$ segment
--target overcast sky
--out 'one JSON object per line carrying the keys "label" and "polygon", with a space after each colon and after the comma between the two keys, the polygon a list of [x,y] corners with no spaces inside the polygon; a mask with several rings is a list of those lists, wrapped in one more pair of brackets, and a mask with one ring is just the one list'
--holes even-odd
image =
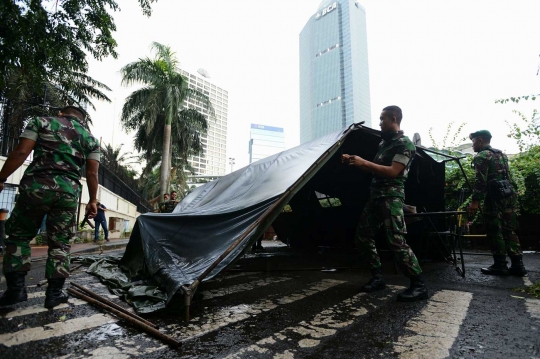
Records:
{"label": "overcast sky", "polygon": [[[423,145],[432,145],[427,132],[432,127],[436,141],[442,142],[449,122],[466,123],[463,135],[481,129],[489,129],[494,137],[491,144],[511,153],[517,152],[517,147],[506,136],[509,132],[505,120],[513,122],[519,119],[511,111],[519,108],[529,116],[540,100],[508,105],[494,104],[495,99],[540,93],[540,76],[536,76],[540,60],[540,0],[442,1],[360,0],[366,11],[370,78],[372,123],[377,129],[380,110],[387,105],[398,105],[404,110],[402,129],[411,137],[416,132],[420,133]],[[227,157],[236,157],[235,170],[248,164],[249,123],[255,123],[285,128],[287,148],[299,145],[299,34],[310,17],[316,13],[320,0],[229,0],[160,0],[153,5],[153,15],[149,18],[144,17],[135,0],[119,0],[121,12],[114,14],[117,30],[114,36],[118,43],[118,60],[90,61],[90,75],[111,87],[112,104],[96,103],[97,110],[92,115],[94,122],[93,133],[105,143],[123,144],[126,150],[132,149],[132,134],[126,134],[120,125],[119,118],[124,99],[134,88],[121,88],[119,69],[128,63],[150,55],[150,44],[154,41],[171,46],[184,69],[193,72],[202,67],[211,75],[211,81],[228,91],[229,97]]]}

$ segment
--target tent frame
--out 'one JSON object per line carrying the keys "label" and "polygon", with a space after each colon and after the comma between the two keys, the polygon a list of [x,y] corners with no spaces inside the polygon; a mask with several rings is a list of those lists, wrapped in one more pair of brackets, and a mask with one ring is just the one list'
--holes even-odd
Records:
{"label": "tent frame", "polygon": [[[234,242],[190,285],[182,285],[181,287],[184,292],[185,318],[186,322],[190,320],[190,309],[193,298],[201,282],[250,234],[279,207],[284,207],[304,183],[313,177],[313,172],[327,161],[342,145],[349,134],[353,131],[361,127],[364,122],[352,124],[348,129],[344,131],[342,137],[333,145],[322,154],[299,179],[284,192],[279,199],[264,212],[262,216],[258,219]],[[472,192],[472,187],[467,177],[460,161],[464,156],[458,157],[431,150],[421,146],[415,146],[420,148],[424,151],[440,155],[448,159],[442,162],[455,161],[458,165],[469,188]]]}
{"label": "tent frame", "polygon": [[284,207],[290,199],[297,191],[304,181],[311,179],[314,170],[320,167],[320,165],[326,163],[330,156],[334,154],[341,146],[348,135],[355,129],[360,127],[365,122],[361,122],[356,124],[352,124],[343,134],[339,140],[322,154],[298,180],[285,191],[277,201],[264,212],[262,216],[253,223],[236,241],[231,244],[227,250],[223,253],[189,286],[184,285],[181,287],[184,292],[185,316],[187,322],[190,318],[190,309],[192,300],[199,285],[204,279],[210,273],[249,235],[272,213],[279,207]]}

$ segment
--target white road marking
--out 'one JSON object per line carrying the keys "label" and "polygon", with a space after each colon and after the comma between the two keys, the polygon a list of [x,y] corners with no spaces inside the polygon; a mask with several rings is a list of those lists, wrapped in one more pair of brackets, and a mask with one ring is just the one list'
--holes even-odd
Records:
{"label": "white road marking", "polygon": [[170,331],[172,336],[178,338],[183,341],[195,338],[203,335],[223,327],[258,315],[264,312],[272,310],[282,305],[292,303],[346,282],[337,280],[324,279],[308,288],[284,297],[275,299],[266,299],[257,301],[252,304],[242,304],[235,306],[221,309],[214,313],[211,313],[203,318],[193,318],[190,324],[186,326],[181,326],[177,324],[172,324],[165,327]]}
{"label": "white road marking", "polygon": [[[45,291],[40,291],[38,292],[28,293],[28,299],[45,297]],[[118,296],[113,294],[103,293],[95,293],[98,294],[104,297],[114,299],[118,298]]]}
{"label": "white road marking", "polygon": [[64,322],[59,322],[48,324],[42,327],[37,327],[25,329],[12,333],[0,334],[0,343],[8,347],[24,344],[30,342],[46,339],[53,337],[59,337],[79,331],[94,328],[109,323],[116,322],[118,319],[102,314],[96,314],[89,317],[82,317],[68,320]]}
{"label": "white road marking", "polygon": [[45,291],[40,291],[38,292],[28,293],[28,299],[43,297],[45,296]]}
{"label": "white road marking", "polygon": [[4,315],[0,317],[7,318],[20,317],[18,316],[30,315],[44,312],[60,310],[60,309],[69,308],[70,304],[74,306],[82,305],[88,302],[78,299],[69,298],[67,303],[63,303],[51,309],[44,308],[43,305],[35,305],[27,307],[17,309],[13,311],[9,312]]}
{"label": "white road marking", "polygon": [[530,281],[529,277],[522,277],[523,281],[525,286],[531,286],[534,284]]}
{"label": "white road marking", "polygon": [[540,320],[540,300],[536,299],[531,299],[527,298],[525,301],[527,309],[527,310],[531,316],[532,317]]}
{"label": "white road marking", "polygon": [[244,276],[253,275],[257,273],[255,272],[243,272],[239,273],[221,276],[219,276],[204,282],[210,282],[214,281],[218,282],[234,278]]}
{"label": "white road marking", "polygon": [[[294,358],[295,351],[299,348],[310,348],[318,346],[323,338],[330,336],[335,335],[338,329],[346,327],[352,324],[357,318],[366,314],[371,310],[376,309],[382,301],[394,297],[396,291],[403,289],[403,287],[393,286],[388,287],[392,290],[383,298],[379,298],[377,304],[370,303],[364,304],[370,297],[365,293],[359,293],[317,314],[310,320],[300,322],[298,326],[286,328],[275,334],[259,341],[255,344],[242,349],[235,353],[229,355],[224,359],[236,359],[244,357],[245,354],[251,352],[263,353],[272,350],[272,347],[278,342],[285,343],[290,348],[280,353],[275,353],[273,359],[288,358]],[[249,353],[245,357],[250,357]]]}
{"label": "white road marking", "polygon": [[406,325],[406,329],[413,332],[413,334],[407,334],[399,338],[396,344],[394,342],[394,351],[398,353],[400,358],[411,359],[419,359],[423,358],[430,359],[441,359],[449,357],[449,351],[453,344],[459,332],[460,327],[466,316],[473,294],[468,292],[463,292],[443,290],[434,294],[430,299],[426,306],[418,316],[410,320]]}
{"label": "white road marking", "polygon": [[[90,351],[85,355],[76,355],[71,353],[64,356],[58,357],[55,359],[80,359],[84,358],[93,357],[103,359],[129,359],[130,356],[122,353],[118,348],[114,347],[101,347],[94,350]],[[139,354],[141,353],[136,353]]]}
{"label": "white road marking", "polygon": [[[219,297],[238,292],[250,290],[272,284],[281,282],[292,279],[287,277],[282,278],[277,278],[264,280],[260,280],[250,283],[229,287],[229,289],[208,291],[202,292],[204,296],[203,299],[210,299],[214,297]],[[18,309],[0,317],[9,318],[40,313],[49,311],[41,305],[34,305],[27,307]],[[45,291],[38,291],[36,292],[28,293],[28,299],[44,297],[45,295]],[[68,302],[75,306],[86,304],[88,304],[86,301],[70,298]],[[95,283],[85,286],[89,288],[106,288],[102,283]],[[97,293],[109,299],[115,299],[119,297],[113,294]],[[52,309],[55,310],[69,308],[69,304],[62,304]]]}
{"label": "white road marking", "polygon": [[212,299],[210,298],[220,297],[231,294],[240,292],[247,291],[266,286],[271,284],[283,282],[292,279],[287,277],[275,278],[262,279],[247,283],[230,286],[223,288],[205,291],[202,292],[203,296],[203,300]]}

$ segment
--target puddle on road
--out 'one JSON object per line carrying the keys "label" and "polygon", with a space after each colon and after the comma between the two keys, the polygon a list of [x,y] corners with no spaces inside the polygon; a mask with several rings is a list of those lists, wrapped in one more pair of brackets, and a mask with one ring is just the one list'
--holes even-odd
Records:
{"label": "puddle on road", "polygon": [[87,339],[90,341],[99,341],[104,340],[112,336],[119,336],[123,334],[123,328],[118,325],[113,323],[111,324],[105,325],[91,332],[87,335]]}

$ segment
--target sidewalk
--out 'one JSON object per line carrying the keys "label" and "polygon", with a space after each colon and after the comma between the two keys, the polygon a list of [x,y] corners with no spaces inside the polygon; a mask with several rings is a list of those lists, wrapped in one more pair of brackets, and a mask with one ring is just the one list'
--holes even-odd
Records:
{"label": "sidewalk", "polygon": [[[128,238],[126,239],[112,239],[108,242],[104,241],[97,244],[93,243],[81,243],[71,244],[71,252],[72,257],[79,254],[100,253],[113,250],[121,249],[126,247],[129,240]],[[31,255],[32,261],[36,261],[43,260],[47,258],[48,246],[31,246]],[[0,264],[2,261],[2,256],[0,256]]]}

